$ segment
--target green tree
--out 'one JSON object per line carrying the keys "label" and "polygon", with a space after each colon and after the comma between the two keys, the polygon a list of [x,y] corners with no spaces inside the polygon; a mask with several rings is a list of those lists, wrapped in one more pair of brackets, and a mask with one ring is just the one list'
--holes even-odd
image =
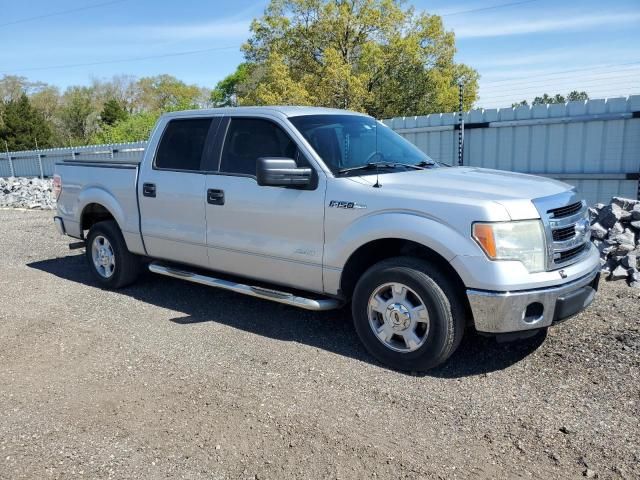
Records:
{"label": "green tree", "polygon": [[140,91],[139,100],[142,106],[142,111],[153,111],[162,112],[198,108],[198,102],[202,95],[201,89],[195,85],[188,85],[181,81],[170,75],[160,75],[153,77],[147,77],[143,78],[138,81],[138,87]]}
{"label": "green tree", "polygon": [[541,96],[535,97],[532,103],[533,105],[544,104],[552,104],[565,103],[565,97],[560,94],[555,94],[553,97],[546,93]]}
{"label": "green tree", "polygon": [[100,115],[100,119],[102,123],[111,126],[118,122],[126,119],[128,115],[126,110],[118,100],[112,98],[106,101]]}
{"label": "green tree", "polygon": [[63,96],[63,103],[60,113],[61,122],[67,134],[73,142],[81,144],[86,142],[97,127],[97,118],[98,114],[93,104],[92,91],[89,87],[70,87]]}
{"label": "green tree", "polygon": [[125,119],[117,122],[113,125],[106,125],[91,136],[91,143],[99,144],[102,143],[114,143],[131,142],[147,140],[159,116],[159,113],[151,112],[141,112],[129,116]]}
{"label": "green tree", "polygon": [[238,89],[240,85],[247,81],[250,74],[250,65],[247,63],[241,63],[237,68],[235,72],[229,75],[222,80],[218,82],[211,92],[210,99],[214,107],[237,106],[239,93]]}
{"label": "green tree", "polygon": [[[532,103],[533,105],[546,104],[554,104],[565,103],[571,101],[585,101],[589,99],[587,92],[583,91],[575,91],[570,92],[566,97],[560,94],[550,95],[546,93],[540,96],[535,97]],[[511,107],[515,108],[522,105],[528,105],[527,100],[522,100],[521,102],[513,103]]]}
{"label": "green tree", "polygon": [[404,8],[402,0],[271,0],[262,17],[253,21],[251,28],[252,36],[243,47],[246,62],[240,79],[233,74],[230,83],[240,104],[304,103],[365,111],[377,117],[426,114],[434,112],[455,111],[458,107],[458,82],[465,86],[464,107],[470,108],[477,97],[477,72],[465,65],[454,63],[455,41],[453,33],[445,31],[440,17],[417,12],[412,8]]}
{"label": "green tree", "polygon": [[44,118],[40,112],[33,108],[26,94],[22,93],[18,99],[13,99],[2,103],[2,122],[0,125],[0,144],[6,143],[10,151],[33,149],[37,147],[44,148],[52,146],[52,132]]}
{"label": "green tree", "polygon": [[589,97],[586,91],[578,91],[574,90],[567,95],[567,101],[584,101],[589,100]]}

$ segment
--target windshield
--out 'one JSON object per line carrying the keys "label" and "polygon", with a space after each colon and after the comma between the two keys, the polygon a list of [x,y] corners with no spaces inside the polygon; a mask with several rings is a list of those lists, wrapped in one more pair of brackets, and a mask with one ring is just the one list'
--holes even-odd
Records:
{"label": "windshield", "polygon": [[370,117],[355,115],[306,115],[288,118],[311,145],[329,168],[335,173],[341,173],[369,165],[379,165],[385,169],[408,169],[403,165],[412,166],[430,166],[436,164],[428,156],[412,144],[383,124]]}

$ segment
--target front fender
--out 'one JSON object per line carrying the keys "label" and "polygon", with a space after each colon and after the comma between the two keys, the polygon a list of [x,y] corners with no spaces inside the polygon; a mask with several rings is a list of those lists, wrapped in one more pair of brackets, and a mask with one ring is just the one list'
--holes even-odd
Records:
{"label": "front fender", "polygon": [[384,239],[395,238],[413,241],[432,249],[448,261],[459,255],[478,255],[479,249],[469,236],[463,235],[452,227],[434,219],[423,216],[413,212],[386,212],[364,216],[352,223],[335,238],[325,245],[325,265],[334,269],[342,269],[351,255],[361,246],[372,241]]}

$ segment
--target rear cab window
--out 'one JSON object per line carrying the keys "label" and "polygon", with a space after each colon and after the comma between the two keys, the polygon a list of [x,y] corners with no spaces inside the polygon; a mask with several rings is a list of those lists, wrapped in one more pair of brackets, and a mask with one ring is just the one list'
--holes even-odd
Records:
{"label": "rear cab window", "polygon": [[202,171],[204,167],[204,161],[205,151],[208,139],[214,136],[220,121],[220,117],[212,118],[176,119],[169,121],[163,133],[154,161],[154,169],[180,171]]}

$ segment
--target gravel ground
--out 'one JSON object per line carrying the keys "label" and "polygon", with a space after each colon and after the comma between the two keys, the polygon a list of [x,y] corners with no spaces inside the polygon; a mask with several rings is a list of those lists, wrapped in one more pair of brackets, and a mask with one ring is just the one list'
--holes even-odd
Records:
{"label": "gravel ground", "polygon": [[50,213],[0,209],[0,412],[0,479],[37,478],[178,478],[195,479],[314,478],[640,478],[640,322],[640,292],[623,284],[604,283],[594,305],[585,313],[533,340],[505,345],[471,334],[445,366],[421,377],[390,371],[375,363],[359,344],[346,312],[314,313],[147,274],[137,284],[119,292],[101,291],[90,279],[81,251],[68,251],[67,240],[55,234]]}

